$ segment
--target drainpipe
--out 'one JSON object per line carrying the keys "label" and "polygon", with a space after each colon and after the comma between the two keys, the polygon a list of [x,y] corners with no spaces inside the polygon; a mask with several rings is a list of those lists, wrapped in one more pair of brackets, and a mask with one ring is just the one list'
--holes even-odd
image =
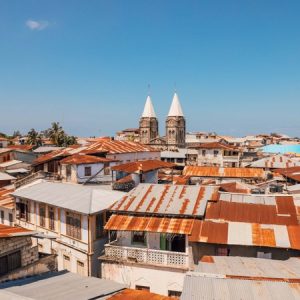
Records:
{"label": "drainpipe", "polygon": [[90,225],[90,215],[88,215],[88,276],[91,276],[91,267],[90,252],[91,234],[90,233],[91,228]]}

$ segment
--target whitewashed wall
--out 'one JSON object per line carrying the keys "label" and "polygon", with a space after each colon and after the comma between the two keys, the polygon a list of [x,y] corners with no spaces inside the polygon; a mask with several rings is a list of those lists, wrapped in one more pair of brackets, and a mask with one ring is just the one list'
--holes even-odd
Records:
{"label": "whitewashed wall", "polygon": [[181,270],[175,271],[168,270],[155,267],[151,267],[132,265],[118,264],[102,262],[102,270],[103,278],[113,280],[126,285],[129,288],[135,289],[136,285],[146,286],[150,287],[150,292],[156,293],[167,296],[169,290],[176,291],[182,291],[185,272]]}

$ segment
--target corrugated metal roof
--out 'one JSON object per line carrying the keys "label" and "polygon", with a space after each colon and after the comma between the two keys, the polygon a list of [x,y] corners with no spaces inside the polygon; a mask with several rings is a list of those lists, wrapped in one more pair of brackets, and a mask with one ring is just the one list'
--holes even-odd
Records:
{"label": "corrugated metal roof", "polygon": [[300,283],[291,283],[271,281],[251,280],[230,279],[224,278],[218,278],[199,276],[199,275],[191,273],[185,276],[183,290],[180,300],[223,300],[227,299],[234,300],[254,300],[258,299],[263,300],[280,300],[284,299],[295,300],[300,298]]}
{"label": "corrugated metal roof", "polygon": [[166,233],[189,234],[192,232],[193,225],[194,221],[193,219],[166,218],[150,217],[140,217],[124,215],[112,215],[107,223],[106,222],[105,229],[108,230],[131,231],[161,232]]}
{"label": "corrugated metal roof", "polygon": [[[28,297],[37,300],[75,300],[98,299],[105,299],[112,294],[124,289],[125,285],[109,280],[92,277],[84,277],[70,272],[63,271],[59,272],[53,272],[16,280],[1,283],[1,288],[4,292],[10,292],[18,295]],[[1,297],[1,290],[0,291],[0,299]]]}
{"label": "corrugated metal roof", "polygon": [[73,154],[79,153],[82,149],[83,148],[79,145],[73,145],[72,147],[64,148],[56,150],[41,156],[36,159],[33,164],[36,165],[47,162],[56,158],[58,159],[69,156]]}
{"label": "corrugated metal roof", "polygon": [[11,193],[15,190],[13,189],[0,188],[0,207],[8,208],[9,209],[13,209],[14,207],[14,199],[12,195],[11,197]]}
{"label": "corrugated metal roof", "polygon": [[22,161],[16,160],[9,160],[11,161],[7,161],[0,164],[0,168],[4,168],[20,163],[22,163]]}
{"label": "corrugated metal roof", "polygon": [[126,289],[108,298],[108,300],[174,300],[174,298],[157,294],[149,292],[149,291],[142,290],[138,290]]}
{"label": "corrugated metal roof", "polygon": [[135,173],[146,172],[163,168],[172,168],[176,166],[176,165],[171,163],[165,162],[158,160],[143,160],[145,161],[141,161],[131,162],[112,167],[112,170],[118,171],[122,171],[128,173]]}
{"label": "corrugated metal roof", "polygon": [[246,203],[232,202],[220,200],[217,202],[208,203],[206,211],[205,220],[220,220],[240,222],[253,223],[269,224],[288,225],[298,225],[299,223],[297,217],[297,211],[292,197],[286,196],[288,197],[277,197],[275,205],[256,204],[250,203]]}
{"label": "corrugated metal roof", "polygon": [[109,191],[93,186],[84,186],[76,184],[48,182],[43,182],[35,184],[29,186],[25,186],[18,189],[12,194],[16,197],[24,198],[64,208],[86,214],[92,214],[109,208],[110,206],[123,197],[124,193],[115,191]]}
{"label": "corrugated metal roof", "polygon": [[3,172],[0,172],[0,181],[3,180],[12,180],[16,179],[16,178]]}
{"label": "corrugated metal roof", "polygon": [[251,186],[243,183],[237,182],[226,182],[228,183],[223,183],[218,186],[220,186],[220,190],[223,191],[233,193],[237,193],[250,194],[252,188],[258,188],[255,186]]}
{"label": "corrugated metal roof", "polygon": [[155,184],[140,184],[132,190],[118,202],[111,207],[111,210],[120,211],[155,214],[183,215],[204,216],[206,205],[208,200],[213,200],[216,196],[216,192],[218,191],[218,187],[210,186],[195,186],[177,185]]}
{"label": "corrugated metal roof", "polygon": [[288,225],[290,226],[267,224],[248,223],[236,222],[218,222],[195,220],[192,232],[189,238],[189,242],[197,242],[210,243],[234,245],[257,246],[279,248],[287,248],[300,250],[300,225]]}
{"label": "corrugated metal roof", "polygon": [[75,154],[65,158],[60,161],[61,164],[73,164],[77,165],[82,164],[91,164],[100,163],[113,162],[116,160],[106,159],[108,158],[94,156],[88,155],[79,154]]}
{"label": "corrugated metal roof", "polygon": [[86,147],[82,152],[87,154],[100,153],[106,153],[113,154],[122,153],[143,152],[159,152],[159,151],[153,148],[146,145],[140,143],[127,141],[108,140],[104,140],[102,141],[93,143],[90,145],[86,146]]}
{"label": "corrugated metal roof", "polygon": [[218,276],[223,275],[226,277],[233,277],[233,276],[249,278],[257,278],[279,280],[293,280],[298,279],[300,283],[300,258],[289,258],[287,261],[257,258],[247,257],[221,256],[204,256],[195,267],[195,272],[205,273]]}
{"label": "corrugated metal roof", "polygon": [[24,235],[30,235],[34,234],[34,232],[30,230],[24,228],[18,227],[13,227],[0,224],[0,238],[14,237]]}
{"label": "corrugated metal roof", "polygon": [[293,167],[295,166],[299,166],[300,164],[300,162],[298,161],[292,160],[290,156],[286,155],[278,154],[280,155],[274,155],[267,157],[261,159],[253,162],[249,165],[252,167],[259,168],[272,168],[272,169]]}
{"label": "corrugated metal roof", "polygon": [[296,166],[298,167],[291,167],[287,168],[277,169],[275,171],[285,177],[289,178],[298,182],[300,182],[300,166]]}
{"label": "corrugated metal roof", "polygon": [[196,177],[214,177],[237,178],[264,178],[265,174],[263,170],[262,169],[254,168],[227,168],[215,167],[195,166],[186,166],[183,171],[183,175],[186,175]]}

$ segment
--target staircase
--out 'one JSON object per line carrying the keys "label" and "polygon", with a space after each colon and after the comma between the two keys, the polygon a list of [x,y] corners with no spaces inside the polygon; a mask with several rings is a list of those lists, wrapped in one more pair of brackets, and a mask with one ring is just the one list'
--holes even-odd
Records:
{"label": "staircase", "polygon": [[17,180],[14,184],[16,189],[22,186],[29,184],[38,179],[56,180],[60,180],[60,176],[58,174],[47,172],[42,171],[38,171],[38,172],[33,173],[23,178]]}

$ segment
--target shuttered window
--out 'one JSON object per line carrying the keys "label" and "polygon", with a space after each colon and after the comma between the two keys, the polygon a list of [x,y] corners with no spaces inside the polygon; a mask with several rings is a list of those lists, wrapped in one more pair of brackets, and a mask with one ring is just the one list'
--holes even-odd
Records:
{"label": "shuttered window", "polygon": [[45,227],[45,205],[40,204],[39,207],[39,215],[40,225],[41,227]]}
{"label": "shuttered window", "polygon": [[55,229],[55,212],[53,207],[49,207],[48,210],[49,227],[49,229],[54,231]]}
{"label": "shuttered window", "polygon": [[79,214],[78,214],[67,212],[66,221],[66,234],[69,236],[80,240],[81,238],[81,219]]}

